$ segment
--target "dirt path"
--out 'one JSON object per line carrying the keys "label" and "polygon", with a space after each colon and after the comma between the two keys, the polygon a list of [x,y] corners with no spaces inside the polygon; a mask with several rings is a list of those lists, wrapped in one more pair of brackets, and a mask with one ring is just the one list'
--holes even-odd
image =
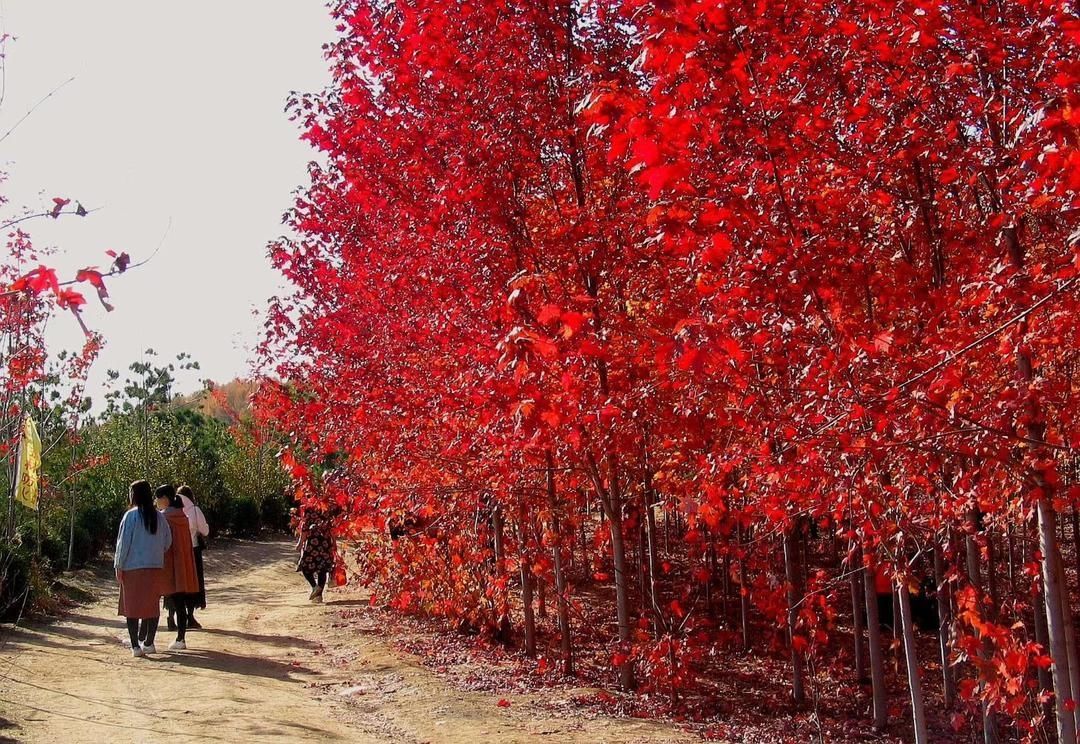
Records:
{"label": "dirt path", "polygon": [[[334,629],[340,608],[367,604],[357,596],[330,590],[324,606],[309,605],[301,578],[291,570],[294,553],[286,542],[228,544],[207,553],[209,608],[199,616],[207,630],[190,632],[188,652],[134,659],[126,648],[126,632],[115,612],[115,586],[101,577],[85,580],[101,598],[54,624],[0,631],[0,741],[41,742],[111,742],[190,741],[253,742],[283,741],[414,742],[675,742],[690,738],[669,726],[641,721],[590,717],[575,711],[559,716],[535,709],[536,697],[507,695],[511,707],[498,707],[498,696],[455,690],[444,679],[391,651],[382,636]],[[172,636],[162,628],[158,649],[165,649]]]}

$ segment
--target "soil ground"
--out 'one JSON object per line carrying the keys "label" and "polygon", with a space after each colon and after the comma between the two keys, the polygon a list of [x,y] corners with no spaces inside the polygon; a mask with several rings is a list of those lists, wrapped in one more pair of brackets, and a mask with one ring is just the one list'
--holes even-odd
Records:
{"label": "soil ground", "polygon": [[295,556],[288,542],[225,543],[207,552],[208,609],[198,615],[205,629],[189,632],[189,651],[176,653],[164,651],[173,635],[161,628],[157,655],[131,658],[122,619],[116,616],[116,585],[108,571],[82,572],[67,581],[95,598],[56,622],[0,628],[0,742],[149,742],[153,741],[300,742],[304,741],[485,743],[538,742],[682,742],[698,738],[665,723],[606,717],[575,706],[573,700],[591,690],[546,690],[533,694],[498,694],[462,690],[394,648],[383,628],[342,627],[342,611],[368,606],[363,595],[343,589],[329,589],[324,605],[309,604],[303,579],[293,571]]}

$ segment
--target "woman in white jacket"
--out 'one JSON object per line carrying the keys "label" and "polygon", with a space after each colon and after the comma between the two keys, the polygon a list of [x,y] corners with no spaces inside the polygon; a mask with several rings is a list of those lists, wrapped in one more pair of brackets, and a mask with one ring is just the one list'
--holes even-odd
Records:
{"label": "woman in white jacket", "polygon": [[[192,489],[185,484],[176,490],[182,501],[184,512],[188,520],[195,560],[199,586],[199,592],[189,597],[186,603],[187,611],[187,628],[201,628],[200,624],[194,619],[194,608],[206,609],[205,579],[204,575],[203,552],[209,532],[208,524],[202,511],[194,502]],[[173,622],[170,616],[169,626]]]}

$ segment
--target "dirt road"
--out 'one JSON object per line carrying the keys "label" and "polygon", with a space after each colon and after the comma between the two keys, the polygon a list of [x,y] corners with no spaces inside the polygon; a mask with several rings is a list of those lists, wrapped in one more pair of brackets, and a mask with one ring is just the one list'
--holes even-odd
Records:
{"label": "dirt road", "polygon": [[[126,647],[126,631],[116,613],[115,585],[101,577],[82,577],[83,587],[101,597],[56,623],[0,631],[0,741],[39,742],[157,742],[164,741],[279,742],[332,741],[365,742],[468,742],[677,742],[690,737],[663,724],[536,710],[537,697],[507,695],[510,707],[499,707],[497,696],[457,690],[440,677],[391,651],[382,635],[333,628],[343,607],[367,604],[357,596],[331,589],[323,606],[308,604],[302,578],[292,571],[294,554],[287,542],[233,543],[207,553],[208,609],[199,616],[206,629],[189,633],[189,651],[133,659]],[[158,648],[164,650],[172,636],[162,628]]]}

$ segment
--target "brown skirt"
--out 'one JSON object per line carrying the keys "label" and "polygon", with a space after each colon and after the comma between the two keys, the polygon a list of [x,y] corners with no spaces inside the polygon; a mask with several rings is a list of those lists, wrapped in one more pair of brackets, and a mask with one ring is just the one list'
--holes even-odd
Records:
{"label": "brown skirt", "polygon": [[160,616],[160,601],[162,594],[162,570],[157,568],[124,571],[120,585],[120,595],[118,609],[118,615],[134,619],[152,619]]}

